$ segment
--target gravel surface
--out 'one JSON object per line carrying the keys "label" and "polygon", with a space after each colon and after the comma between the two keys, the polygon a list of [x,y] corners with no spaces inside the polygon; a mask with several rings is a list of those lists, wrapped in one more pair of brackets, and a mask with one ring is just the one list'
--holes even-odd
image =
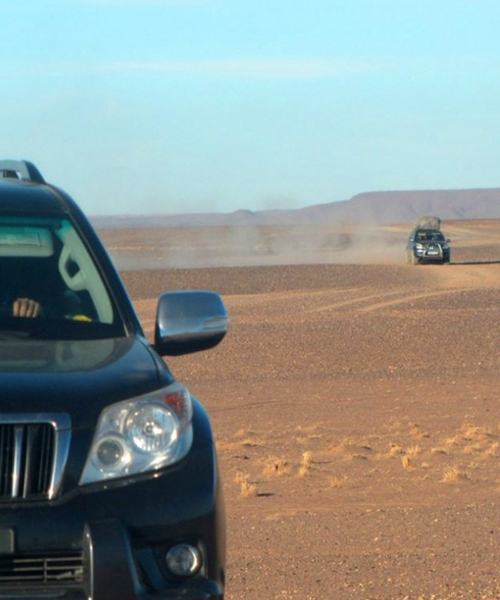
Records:
{"label": "gravel surface", "polygon": [[500,598],[500,578],[497,567],[500,556],[500,406],[498,393],[500,380],[500,244],[468,236],[457,226],[453,237],[461,236],[451,266],[408,266],[404,264],[329,264],[123,271],[123,276],[149,336],[153,328],[156,296],[167,289],[209,288],[221,292],[231,317],[230,330],[225,340],[213,351],[168,360],[172,369],[208,407],[216,433],[226,495],[229,540],[227,600],[295,599],[308,600],[492,600]]}

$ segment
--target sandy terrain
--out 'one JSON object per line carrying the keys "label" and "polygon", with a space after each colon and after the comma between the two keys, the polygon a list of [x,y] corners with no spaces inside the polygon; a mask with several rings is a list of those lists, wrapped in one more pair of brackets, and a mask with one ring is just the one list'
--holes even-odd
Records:
{"label": "sandy terrain", "polygon": [[[218,251],[211,233],[177,232],[101,232],[122,268],[139,265],[141,269],[122,272],[148,334],[152,332],[157,294],[171,288],[208,288],[220,291],[231,314],[230,332],[218,349],[168,361],[174,372],[208,407],[217,437],[227,503],[229,543],[227,600],[299,599],[304,600],[467,600],[500,598],[500,402],[500,222],[445,222],[445,233],[453,239],[452,265],[407,266],[401,259],[408,226],[372,230],[369,245],[351,243],[358,233],[349,230],[350,244],[341,245],[339,231],[318,230],[316,240],[330,239],[330,247],[322,242],[302,254],[307,262],[321,255],[316,264],[283,264],[300,261],[301,252],[284,243],[287,236],[282,229],[264,231],[268,238],[283,238],[278,246],[250,256],[259,266],[213,266],[219,264],[251,264],[234,236]],[[165,269],[141,270],[154,255],[156,268],[170,256],[165,248],[176,235],[198,240],[191,257],[209,262],[213,268],[181,269],[173,261]]]}

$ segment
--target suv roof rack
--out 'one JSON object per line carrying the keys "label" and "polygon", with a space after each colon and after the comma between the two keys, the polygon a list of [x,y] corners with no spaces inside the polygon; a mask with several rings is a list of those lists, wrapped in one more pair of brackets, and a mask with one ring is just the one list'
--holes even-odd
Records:
{"label": "suv roof rack", "polygon": [[42,175],[32,162],[21,160],[0,160],[0,178],[9,178],[18,179],[35,183],[44,184],[46,183]]}

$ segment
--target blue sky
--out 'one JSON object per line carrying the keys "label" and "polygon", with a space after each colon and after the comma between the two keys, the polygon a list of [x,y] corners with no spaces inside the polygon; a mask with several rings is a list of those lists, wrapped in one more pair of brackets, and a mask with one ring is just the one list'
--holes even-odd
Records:
{"label": "blue sky", "polygon": [[89,214],[168,213],[297,207],[346,199],[359,192],[374,190],[495,187],[500,186],[500,2],[494,0],[46,0],[18,0],[2,5],[0,84],[0,157],[33,160],[48,180],[65,188]]}

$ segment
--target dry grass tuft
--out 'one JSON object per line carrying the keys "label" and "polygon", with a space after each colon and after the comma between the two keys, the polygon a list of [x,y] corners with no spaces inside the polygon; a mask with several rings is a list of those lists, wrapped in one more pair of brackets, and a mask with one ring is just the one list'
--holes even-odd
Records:
{"label": "dry grass tuft", "polygon": [[470,425],[472,424],[464,424],[461,429],[462,429],[462,438],[466,441],[475,441],[484,439],[492,435],[491,431],[485,427]]}
{"label": "dry grass tuft", "polygon": [[465,471],[459,467],[455,466],[451,466],[444,470],[442,482],[449,483],[453,483],[470,481],[471,479],[470,475]]}
{"label": "dry grass tuft", "polygon": [[339,453],[346,454],[353,456],[363,455],[363,458],[367,458],[364,455],[369,454],[373,452],[373,448],[369,445],[363,441],[358,441],[350,437],[345,437],[340,444],[332,448],[335,453]]}
{"label": "dry grass tuft", "polygon": [[312,453],[313,452],[307,451],[302,454],[302,457],[301,462],[298,473],[299,477],[305,477],[308,473],[311,466],[313,462],[312,457]]}
{"label": "dry grass tuft", "polygon": [[241,484],[241,483],[249,478],[248,474],[245,474],[239,471],[235,474],[234,480],[237,484]]}
{"label": "dry grass tuft", "polygon": [[407,470],[411,470],[415,468],[409,456],[405,455],[401,460],[403,468]]}
{"label": "dry grass tuft", "polygon": [[455,436],[446,440],[445,441],[445,446],[449,448],[451,448],[459,445],[462,440],[463,439],[459,436]]}
{"label": "dry grass tuft", "polygon": [[404,454],[404,451],[402,447],[396,444],[392,443],[391,442],[389,452],[389,456],[395,456],[399,455]]}
{"label": "dry grass tuft", "polygon": [[368,461],[368,457],[362,454],[353,454],[349,456],[349,460],[352,461]]}
{"label": "dry grass tuft", "polygon": [[446,448],[442,447],[435,447],[431,449],[431,453],[434,454],[441,454],[448,455],[448,451]]}
{"label": "dry grass tuft", "polygon": [[330,487],[334,489],[338,489],[342,487],[343,485],[343,481],[341,478],[332,476],[332,477],[329,478],[329,487]]}
{"label": "dry grass tuft", "polygon": [[494,442],[485,452],[486,456],[493,457],[499,457],[500,455],[500,445],[498,442]]}
{"label": "dry grass tuft", "polygon": [[305,451],[302,456],[301,465],[306,467],[310,467],[313,462],[312,457],[312,452],[310,451]]}
{"label": "dry grass tuft", "polygon": [[249,482],[249,475],[238,472],[235,477],[235,482],[240,485],[240,492],[243,498],[256,497],[257,495],[257,486]]}
{"label": "dry grass tuft", "polygon": [[[387,429],[390,431],[395,431],[400,430],[403,426],[403,424],[399,421],[391,421],[387,427]],[[500,428],[500,423],[499,425],[499,430]]]}
{"label": "dry grass tuft", "polygon": [[322,426],[316,424],[314,425],[305,426],[299,425],[295,427],[295,431],[309,432],[310,433],[318,431],[321,427]]}
{"label": "dry grass tuft", "polygon": [[260,446],[259,445],[258,443],[255,439],[251,438],[246,438],[246,439],[241,441],[240,444],[245,447],[251,447],[251,448]]}
{"label": "dry grass tuft", "polygon": [[421,430],[420,427],[416,426],[410,430],[410,435],[415,438],[418,439],[427,438],[431,437],[429,433]]}
{"label": "dry grass tuft", "polygon": [[410,457],[414,457],[419,455],[422,453],[422,449],[419,445],[415,445],[415,446],[410,447],[406,450],[406,454]]}
{"label": "dry grass tuft", "polygon": [[309,470],[308,468],[304,466],[300,466],[298,472],[298,476],[302,478],[308,475]]}
{"label": "dry grass tuft", "polygon": [[484,443],[478,442],[477,443],[467,444],[467,445],[463,447],[463,453],[468,455],[480,452],[484,450],[485,448]]}
{"label": "dry grass tuft", "polygon": [[464,423],[456,435],[447,439],[444,443],[447,448],[452,448],[460,446],[463,446],[463,452],[466,454],[471,454],[484,451],[486,447],[492,440],[499,437],[490,429],[485,427],[473,425],[469,423]]}
{"label": "dry grass tuft", "polygon": [[268,460],[266,465],[262,473],[267,476],[282,476],[288,473],[290,468],[289,462],[283,459],[277,458],[272,458]]}
{"label": "dry grass tuft", "polygon": [[244,482],[241,486],[241,494],[244,498],[255,497],[257,496],[257,486],[248,482]]}
{"label": "dry grass tuft", "polygon": [[478,427],[470,424],[464,424],[461,428],[462,433],[461,434],[462,439],[467,441],[471,441],[475,439],[477,439],[478,435],[480,432],[481,428]]}

